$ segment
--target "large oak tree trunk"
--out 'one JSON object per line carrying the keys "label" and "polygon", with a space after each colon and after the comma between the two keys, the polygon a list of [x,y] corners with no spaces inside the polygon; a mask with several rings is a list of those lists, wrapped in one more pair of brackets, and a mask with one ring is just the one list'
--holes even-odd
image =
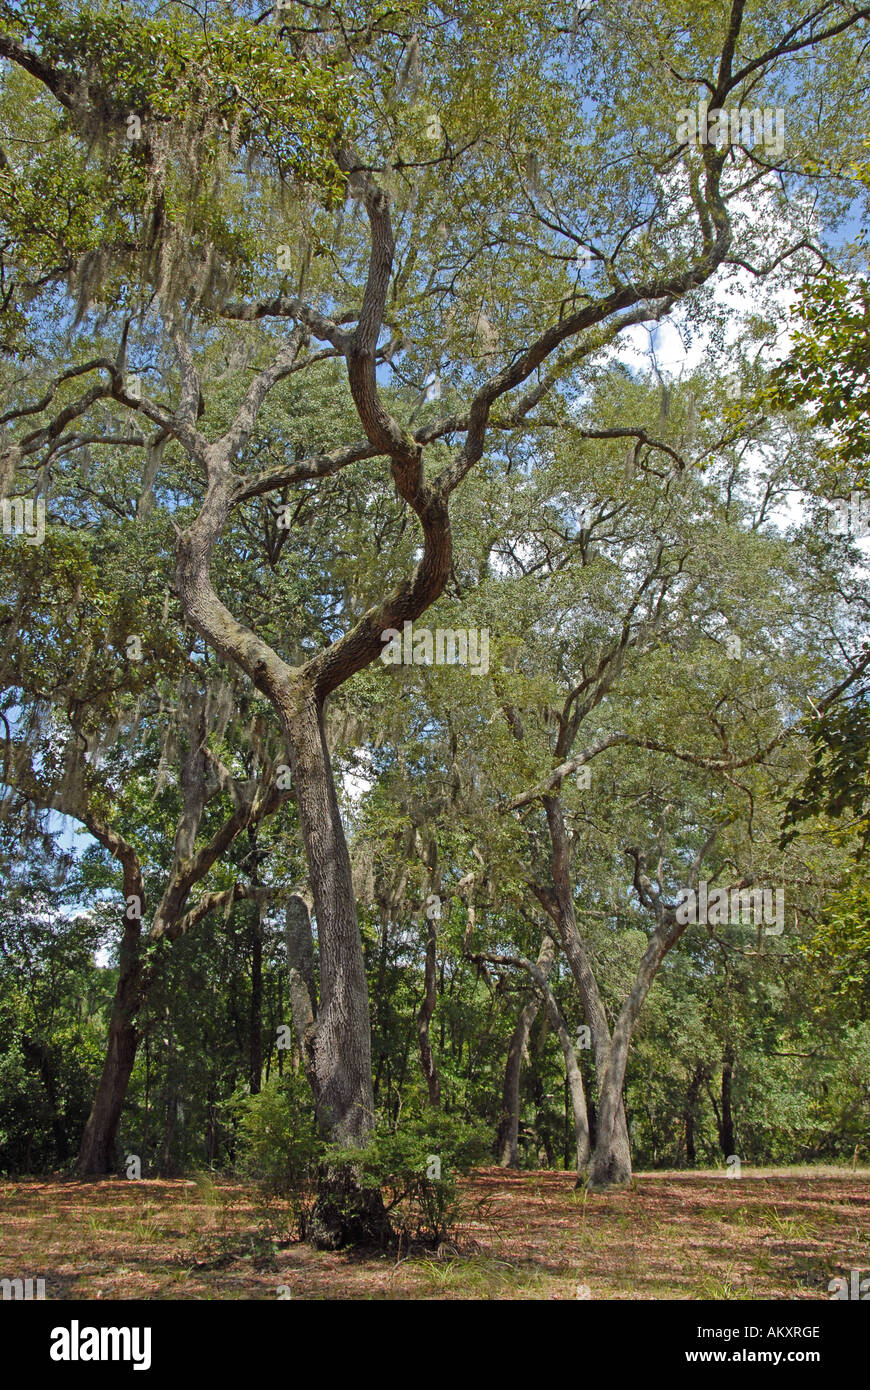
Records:
{"label": "large oak tree trunk", "polygon": [[632,1174],[629,1138],[622,1097],[622,1093],[629,1038],[623,1046],[614,1040],[599,1085],[599,1106],[595,1148],[586,1173],[588,1187],[598,1189],[626,1185],[631,1182]]}
{"label": "large oak tree trunk", "polygon": [[[326,1139],[345,1147],[362,1145],[374,1126],[369,999],[349,853],[340,817],[320,704],[312,692],[304,692],[285,724],[317,926],[320,975],[320,997],[315,1022],[310,1031],[310,1068],[319,1130]],[[387,1240],[390,1230],[380,1191],[363,1186],[353,1165],[325,1164],[321,1172],[318,1198],[306,1224],[306,1236],[319,1248],[335,1249],[346,1245]]]}
{"label": "large oak tree trunk", "polygon": [[596,1146],[587,1174],[589,1187],[607,1187],[630,1180],[630,1159],[628,1169],[628,1178],[624,1177],[617,1161],[621,1141],[620,1134],[620,1116],[625,1124],[622,1095],[629,1049],[634,1028],[640,1010],[665,956],[679,938],[685,927],[676,923],[671,909],[663,909],[643,956],[631,990],[620,1011],[613,1031],[604,1077],[599,1082],[599,1110]]}
{"label": "large oak tree trunk", "polygon": [[81,1176],[101,1176],[116,1171],[116,1145],[122,1111],[134,1063],[138,1036],[122,994],[113,1009],[108,1045],[103,1069],[79,1149],[78,1170]]}
{"label": "large oak tree trunk", "polygon": [[[299,328],[271,367],[254,379],[234,425],[222,439],[209,444],[195,429],[199,384],[189,344],[179,328],[174,334],[182,376],[182,402],[175,418],[186,447],[204,468],[209,485],[196,521],[178,537],[176,575],[178,592],[188,621],[227,659],[240,666],[280,715],[287,740],[317,924],[320,971],[320,1004],[313,1033],[312,1070],[320,1132],[339,1145],[361,1145],[375,1124],[368,994],[348,850],[340,818],[323,723],[323,704],[328,695],[382,654],[384,632],[415,619],[441,594],[450,572],[452,549],[448,504],[450,489],[482,455],[488,409],[480,413],[452,477],[435,487],[426,480],[422,447],[383,409],[376,383],[377,344],[389,287],[394,244],[386,196],[365,183],[362,191],[373,234],[369,277],[357,329],[340,343],[356,408],[371,443],[388,456],[397,491],[416,514],[423,532],[423,552],[413,571],[376,606],[366,611],[350,631],[299,668],[294,668],[232,615],[214,592],[209,571],[211,554],[232,508],[240,497],[241,480],[234,476],[230,460],[244,448],[265,395],[291,368],[306,336]],[[326,1174],[311,1236],[320,1244],[339,1245],[358,1238],[359,1222],[342,1217],[354,1205],[362,1214],[362,1225],[375,1229],[384,1211],[371,1210],[371,1192],[350,1201],[347,1172]]]}
{"label": "large oak tree trunk", "polygon": [[320,974],[320,999],[313,1039],[313,1069],[318,1122],[324,1136],[340,1144],[363,1143],[374,1123],[374,1101],[371,1068],[371,1041],[368,992],[349,853],[340,817],[321,710],[313,694],[307,691],[285,724],[317,925]]}

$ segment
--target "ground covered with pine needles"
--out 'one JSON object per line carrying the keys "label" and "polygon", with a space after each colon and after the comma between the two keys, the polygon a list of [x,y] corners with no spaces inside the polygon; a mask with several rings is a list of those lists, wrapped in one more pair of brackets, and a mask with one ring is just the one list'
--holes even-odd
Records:
{"label": "ground covered with pine needles", "polygon": [[463,1218],[453,1238],[436,1251],[413,1246],[393,1252],[316,1252],[295,1237],[288,1207],[265,1199],[249,1186],[201,1175],[192,1179],[82,1182],[71,1180],[0,1181],[0,1278],[45,1278],[47,1299],[577,1299],[827,1299],[829,1280],[856,1269],[870,1276],[870,1169],[749,1169],[732,1181],[722,1172],[640,1174],[632,1189],[604,1195],[576,1191],[571,1173],[544,1171],[509,1173],[496,1168],[480,1170],[462,1184]]}

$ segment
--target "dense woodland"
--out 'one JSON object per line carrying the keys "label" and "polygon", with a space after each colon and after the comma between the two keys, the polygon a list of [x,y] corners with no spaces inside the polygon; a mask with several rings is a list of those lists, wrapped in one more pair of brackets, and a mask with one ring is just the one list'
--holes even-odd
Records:
{"label": "dense woodland", "polygon": [[[866,94],[870,9],[839,0],[678,4],[344,2],[0,0],[0,1174],[247,1174],[318,1195],[307,1229],[324,1246],[370,1234],[401,1172],[423,1202],[470,1164],[566,1168],[600,1191],[629,1182],[635,1169],[868,1160],[870,1106],[870,894],[866,881],[870,648],[864,480],[870,426]],[[681,128],[702,102],[706,136]]]}

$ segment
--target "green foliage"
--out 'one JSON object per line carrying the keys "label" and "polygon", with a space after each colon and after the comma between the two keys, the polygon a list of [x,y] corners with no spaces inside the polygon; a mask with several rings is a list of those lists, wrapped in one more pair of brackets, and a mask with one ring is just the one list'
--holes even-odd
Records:
{"label": "green foliage", "polygon": [[833,432],[828,454],[848,466],[852,477],[864,478],[870,459],[870,282],[861,276],[848,280],[834,272],[821,276],[805,293],[792,313],[800,326],[795,331],[789,358],[774,372],[770,396],[772,403],[784,408],[809,404],[817,421]]}
{"label": "green foliage", "polygon": [[[107,972],[97,968],[93,955],[102,938],[100,923],[71,911],[71,893],[62,887],[64,865],[55,850],[48,854],[39,841],[30,841],[27,874],[4,873],[4,895],[0,902],[0,1172],[20,1174],[69,1169],[75,1156],[75,1143],[86,1121],[103,1056],[101,1014],[111,993]],[[9,849],[9,826],[0,823],[0,852]]]}
{"label": "green foliage", "polygon": [[823,917],[804,949],[807,959],[820,973],[825,983],[819,1007],[824,1012],[841,1014],[847,1008],[854,1018],[870,1020],[870,888],[864,879],[857,879],[841,891],[832,893],[825,904]]}
{"label": "green foliage", "polygon": [[[251,237],[241,170],[267,164],[280,184],[331,207],[340,199],[344,181],[335,161],[335,147],[353,128],[347,65],[341,55],[322,53],[316,58],[289,50],[275,25],[259,25],[222,6],[218,22],[202,27],[184,7],[170,7],[157,17],[141,7],[109,0],[69,8],[55,0],[24,0],[0,5],[0,22],[20,47],[13,50],[22,60],[0,90],[0,227],[3,231],[2,265],[11,281],[1,303],[6,352],[22,347],[33,304],[43,287],[64,279],[74,288],[77,321],[98,301],[139,307],[143,285],[199,302],[212,302],[217,289],[246,285],[262,254]],[[21,107],[30,137],[22,141]],[[46,97],[45,87],[58,100],[60,113]]]}
{"label": "green foliage", "polygon": [[870,838],[870,784],[867,777],[870,764],[870,692],[863,683],[849,698],[833,705],[818,718],[805,720],[810,747],[810,767],[803,782],[787,803],[783,820],[782,844],[790,843],[807,820],[823,816],[840,823],[844,834],[846,823],[857,838],[856,853],[860,856],[865,852]]}
{"label": "green foliage", "polygon": [[[811,280],[791,312],[794,329],[788,357],[773,371],[766,395],[773,405],[787,409],[800,405],[809,405],[816,420],[830,431],[834,439],[825,449],[827,456],[846,468],[848,477],[863,479],[870,464],[870,283],[861,273],[847,277],[831,268]],[[870,165],[865,158],[850,162],[849,172],[859,189],[870,190]],[[860,239],[866,248],[866,223]]]}
{"label": "green foliage", "polygon": [[413,1117],[407,1117],[395,1128],[381,1120],[364,1149],[330,1149],[328,1157],[330,1168],[345,1166],[354,1171],[363,1187],[380,1190],[392,1228],[406,1246],[411,1242],[437,1245],[445,1240],[461,1218],[464,1207],[459,1194],[457,1179],[484,1160],[491,1146],[491,1135],[480,1125],[434,1109]]}
{"label": "green foliage", "polygon": [[381,1119],[364,1148],[343,1149],[325,1143],[316,1132],[311,1090],[301,1074],[291,1073],[281,1078],[273,1075],[257,1096],[237,1096],[232,1103],[239,1120],[239,1169],[259,1181],[270,1195],[286,1198],[303,1220],[314,1199],[319,1171],[326,1164],[333,1175],[345,1168],[354,1177],[351,1185],[381,1192],[392,1229],[404,1241],[437,1244],[445,1239],[463,1211],[456,1180],[486,1158],[492,1137],[483,1126],[435,1110],[416,1117],[405,1117],[397,1127]]}
{"label": "green foliage", "polygon": [[[458,1216],[457,1177],[487,1156],[501,1118],[506,1053],[521,1014],[537,1004],[525,969],[480,960],[539,951],[555,859],[541,786],[558,797],[569,835],[572,904],[610,1023],[620,1014],[656,921],[631,867],[641,859],[669,903],[707,840],[702,872],[712,880],[787,884],[787,936],[691,930],[664,964],[639,1020],[624,1091],[639,1165],[721,1161],[728,1099],[740,1152],[754,1159],[844,1155],[861,1134],[867,995],[865,894],[832,895],[867,816],[868,719],[863,691],[806,722],[807,704],[850,672],[867,598],[829,539],[773,515],[799,487],[821,506],[833,463],[859,470],[866,450],[868,289],[843,263],[801,301],[802,324],[772,393],[727,400],[723,371],[737,364],[744,391],[765,371],[762,348],[784,328],[779,303],[815,269],[817,236],[856,189],[849,159],[865,97],[856,68],[864,37],[850,14],[826,43],[786,44],[789,6],[740,7],[733,102],[790,103],[785,157],[675,147],[680,72],[712,87],[722,70],[727,6],[617,3],[393,5],[380,0],[291,3],[267,16],[248,3],[174,4],[0,0],[0,394],[0,484],[48,501],[45,544],[3,536],[0,551],[5,811],[23,815],[32,839],[0,846],[13,869],[0,909],[0,1130],[10,1168],[69,1161],[100,1060],[117,966],[119,865],[102,842],[77,849],[58,918],[59,885],[29,879],[34,849],[80,755],[88,821],[96,810],[141,854],[149,910],[160,902],[170,866],[193,859],[286,755],[264,687],[233,676],[181,614],[174,590],[177,537],[203,504],[203,452],[188,449],[191,420],[210,444],[231,427],[258,373],[294,341],[293,374],[280,373],[232,459],[235,499],[210,562],[214,590],[232,614],[294,667],[343,636],[386,595],[419,582],[420,526],[395,489],[399,474],[361,438],[381,411],[354,405],[341,345],[359,322],[373,259],[387,300],[375,340],[375,382],[402,435],[420,429],[427,529],[439,524],[438,477],[460,454],[471,389],[517,364],[540,333],[530,373],[495,401],[483,455],[450,501],[449,580],[422,622],[491,633],[491,669],[368,666],[330,696],[324,720],[354,867],[371,1007],[376,1130],[365,1150],[329,1151],[317,1133],[309,1087],[274,1041],[290,1013],[280,917],[231,903],[173,941],[145,942],[137,1053],[120,1135],[149,1171],[236,1167],[306,1211],[325,1167],[380,1194],[403,1241],[441,1241]],[[571,1166],[573,1133],[561,1045],[541,1008],[528,1028],[520,1087],[520,1163]],[[305,878],[297,815],[288,806],[260,836],[225,842],[195,893]],[[655,355],[675,323],[689,345],[707,339],[696,371],[671,380]],[[426,1108],[419,1049],[433,956],[435,1009],[427,1027],[444,1109]],[[560,953],[550,983],[571,1035],[584,1021],[576,985]],[[760,298],[747,325],[727,305],[731,276],[752,265]],[[622,315],[651,332],[650,370],[615,342]],[[202,752],[209,797],[191,838],[189,750]],[[364,180],[391,206],[392,233],[373,251]],[[202,389],[188,400],[173,339],[180,324]],[[568,318],[597,305],[603,312],[546,356]],[[592,1114],[600,1101],[593,1057],[579,1057]],[[213,717],[194,729],[184,718],[200,696]],[[431,890],[442,902],[436,928],[423,911]],[[134,372],[144,384],[138,398],[118,379]],[[833,1005],[818,1022],[811,1007],[826,992]],[[441,396],[420,389],[437,368]]]}
{"label": "green foliage", "polygon": [[307,1082],[301,1074],[292,1072],[282,1076],[272,1075],[257,1095],[237,1094],[229,1104],[238,1119],[239,1151],[238,1164],[241,1171],[259,1182],[270,1195],[290,1198],[301,1205],[310,1192],[324,1148],[317,1134],[314,1116],[313,1098]]}

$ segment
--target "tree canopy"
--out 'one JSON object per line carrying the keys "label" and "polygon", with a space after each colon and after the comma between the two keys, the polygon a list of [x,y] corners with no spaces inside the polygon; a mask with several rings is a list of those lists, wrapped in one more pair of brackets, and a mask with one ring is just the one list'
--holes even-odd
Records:
{"label": "tree canopy", "polygon": [[[389,1183],[405,1184],[437,1233],[445,1213],[417,1172],[428,1141],[458,1166],[490,1150],[503,1162],[572,1165],[593,1188],[626,1184],[636,1164],[852,1156],[866,1111],[866,935],[855,857],[867,836],[866,575],[858,538],[828,524],[832,504],[862,483],[867,451],[866,242],[852,232],[867,210],[863,57],[870,11],[857,5],[655,4],[300,3],[173,4],[0,0],[0,458],[3,783],[0,1017],[11,1059],[0,1076],[0,1169],[75,1162],[84,1174],[112,1171],[122,1147],[169,1172],[198,1159],[229,1166],[253,1154],[273,1180],[316,1183],[307,1233],[327,1247],[385,1231]],[[40,1133],[28,1140],[21,1114],[39,1096]]]}

